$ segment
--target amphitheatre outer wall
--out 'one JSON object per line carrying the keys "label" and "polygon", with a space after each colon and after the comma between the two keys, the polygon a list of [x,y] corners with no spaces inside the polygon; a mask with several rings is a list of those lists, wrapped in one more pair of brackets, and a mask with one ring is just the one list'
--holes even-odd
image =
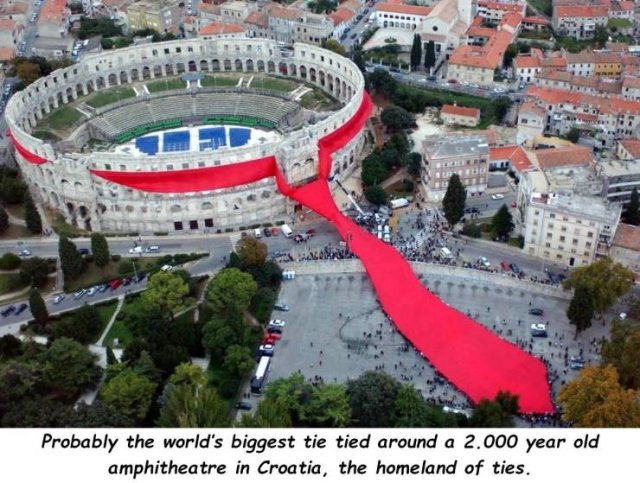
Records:
{"label": "amphitheatre outer wall", "polygon": [[[178,193],[135,189],[112,182],[93,173],[108,170],[137,173],[188,170],[198,175],[196,170],[274,156],[288,184],[298,186],[316,179],[318,172],[318,140],[342,126],[354,115],[363,100],[364,79],[358,67],[349,60],[330,51],[311,45],[297,43],[293,50],[281,51],[273,41],[246,39],[194,39],[190,40],[141,45],[90,56],[78,63],[40,79],[12,97],[7,107],[6,118],[16,151],[16,158],[34,197],[62,213],[68,221],[83,228],[113,232],[201,232],[255,225],[265,222],[291,219],[295,205],[279,193],[273,177],[241,186],[213,190]],[[69,138],[59,142],[45,141],[32,135],[41,120],[56,109],[93,92],[117,86],[180,75],[187,72],[216,73],[236,73],[248,78],[254,74],[281,75],[319,88],[341,103],[341,107],[318,120],[284,132],[279,141],[229,150],[198,152],[161,153],[151,156],[79,149],[89,138],[89,129],[78,128]],[[356,160],[366,143],[363,129],[333,157],[333,174],[340,179],[346,176],[356,167]],[[145,94],[118,104],[122,105],[149,102],[160,96],[171,102],[173,96],[191,96],[197,101],[204,89],[192,88],[173,93]],[[84,123],[93,129],[91,122],[101,112],[86,112],[88,116]]]}

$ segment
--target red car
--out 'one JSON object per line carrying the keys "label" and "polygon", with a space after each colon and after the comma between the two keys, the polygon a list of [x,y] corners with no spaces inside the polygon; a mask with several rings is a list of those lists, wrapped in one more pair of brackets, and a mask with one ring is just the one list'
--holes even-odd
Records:
{"label": "red car", "polygon": [[271,340],[273,342],[267,342],[274,344],[276,340],[277,341],[280,340],[282,336],[280,333],[269,333],[266,337],[265,335],[265,339]]}
{"label": "red car", "polygon": [[508,263],[509,262],[507,262],[503,260],[500,264],[502,268],[505,272],[509,272],[510,271],[510,267]]}
{"label": "red car", "polygon": [[122,280],[120,279],[115,279],[110,282],[110,286],[111,290],[115,290],[116,289],[122,285]]}
{"label": "red car", "polygon": [[278,227],[273,227],[272,226],[271,231],[272,236],[278,236],[280,231]]}
{"label": "red car", "polygon": [[306,235],[310,237],[311,237],[315,236],[316,232],[316,230],[314,229],[310,229],[306,231]]}
{"label": "red car", "polygon": [[262,338],[261,345],[275,345],[276,339],[271,337],[271,334],[270,334]]}

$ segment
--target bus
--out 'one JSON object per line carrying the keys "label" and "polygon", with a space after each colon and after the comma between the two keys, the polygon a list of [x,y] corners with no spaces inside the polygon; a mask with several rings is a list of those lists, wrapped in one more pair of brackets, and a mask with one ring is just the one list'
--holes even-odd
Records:
{"label": "bus", "polygon": [[258,364],[255,375],[252,377],[250,385],[252,394],[260,394],[263,386],[266,379],[271,357],[267,356],[262,356]]}

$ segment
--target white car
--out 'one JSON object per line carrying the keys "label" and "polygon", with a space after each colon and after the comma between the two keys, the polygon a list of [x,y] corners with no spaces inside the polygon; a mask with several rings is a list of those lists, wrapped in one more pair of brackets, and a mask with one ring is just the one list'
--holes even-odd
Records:
{"label": "white car", "polygon": [[170,265],[163,265],[160,269],[161,271],[166,272],[171,271],[173,267]]}
{"label": "white car", "polygon": [[22,257],[27,257],[31,255],[31,252],[27,249],[23,249],[20,253],[19,255]]}
{"label": "white car", "polygon": [[274,352],[275,346],[271,344],[265,344],[259,346],[259,351],[261,355],[272,356]]}
{"label": "white car", "polygon": [[60,295],[55,296],[53,300],[53,304],[57,305],[58,304],[62,302],[65,299],[65,295],[64,294],[60,294]]}
{"label": "white car", "polygon": [[504,199],[504,195],[500,194],[495,194],[491,196],[492,200],[500,200]]}
{"label": "white car", "polygon": [[89,289],[87,293],[87,296],[92,296],[96,294],[98,292],[99,286],[94,286]]}
{"label": "white car", "polygon": [[138,254],[143,252],[143,248],[141,246],[137,246],[133,248],[131,248],[129,249],[129,253],[132,254]]}
{"label": "white car", "polygon": [[84,289],[80,289],[80,290],[74,293],[74,299],[80,299],[88,292]]}
{"label": "white car", "polygon": [[276,319],[271,319],[268,325],[272,327],[284,327],[286,324],[286,322],[282,320]]}
{"label": "white car", "polygon": [[531,330],[541,331],[545,331],[546,330],[546,326],[543,324],[538,323],[536,324],[532,324],[531,326]]}
{"label": "white car", "polygon": [[491,265],[487,258],[483,256],[481,256],[478,258],[478,262],[484,266],[488,268]]}

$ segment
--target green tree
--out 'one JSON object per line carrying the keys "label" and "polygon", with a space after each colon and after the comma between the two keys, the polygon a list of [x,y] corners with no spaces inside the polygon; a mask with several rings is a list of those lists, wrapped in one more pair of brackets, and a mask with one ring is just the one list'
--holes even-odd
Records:
{"label": "green tree", "polygon": [[209,351],[212,361],[220,363],[224,360],[224,356],[229,346],[239,342],[239,337],[237,332],[233,328],[229,326],[224,318],[215,318],[206,324],[203,329],[203,346]]}
{"label": "green tree", "polygon": [[10,225],[9,220],[8,214],[4,207],[0,205],[0,234],[1,234],[7,231]]}
{"label": "green tree", "polygon": [[401,386],[393,377],[385,373],[376,371],[367,371],[358,378],[347,383],[347,394],[349,398],[353,419],[356,427],[390,427],[392,423],[392,417],[396,399]]}
{"label": "green tree", "polygon": [[84,270],[84,260],[77,250],[77,246],[66,237],[62,235],[59,240],[59,256],[62,269],[64,275],[65,283],[70,280],[73,280],[79,276]]}
{"label": "green tree", "polygon": [[171,315],[183,310],[187,307],[187,298],[189,291],[188,284],[179,276],[173,273],[160,271],[152,275],[149,280],[147,286],[147,290],[142,293],[141,297],[145,305],[157,307]]}
{"label": "green tree", "polygon": [[25,195],[27,192],[27,188],[25,184],[15,177],[11,176],[4,176],[0,182],[0,197],[6,204],[17,204],[23,202]]}
{"label": "green tree", "polygon": [[114,408],[106,404],[101,401],[97,400],[91,406],[81,402],[77,405],[75,411],[75,420],[74,424],[69,425],[70,427],[89,428],[117,428],[132,427],[134,424],[132,420],[122,415]]}
{"label": "green tree", "polygon": [[630,197],[630,200],[626,207],[625,214],[625,222],[632,225],[637,226],[640,224],[640,196],[638,192],[637,187],[634,187]]}
{"label": "green tree", "polygon": [[604,365],[611,364],[618,370],[620,384],[626,388],[635,390],[640,389],[640,326],[634,323],[622,322],[618,319],[615,319],[611,327],[609,339],[603,342],[602,351],[602,360]]}
{"label": "green tree", "polygon": [[266,398],[259,402],[255,415],[244,414],[242,417],[238,426],[246,428],[287,428],[292,427],[292,420],[284,403],[277,399],[272,399]]}
{"label": "green tree", "polygon": [[389,130],[399,130],[406,129],[412,126],[414,122],[412,116],[406,110],[401,107],[395,106],[388,106],[383,109],[380,116],[381,121]]}
{"label": "green tree", "polygon": [[574,269],[569,277],[563,284],[565,289],[571,289],[581,285],[588,286],[592,291],[595,311],[599,313],[603,313],[613,305],[618,298],[627,293],[634,283],[635,279],[633,272],[621,264],[614,262],[610,257],[605,257],[587,266]]}
{"label": "green tree", "polygon": [[448,222],[452,227],[456,225],[464,215],[464,211],[467,193],[460,180],[459,175],[454,173],[450,178],[448,183],[447,190],[442,202],[444,214]]}
{"label": "green tree", "polygon": [[42,223],[40,215],[30,195],[27,194],[25,197],[25,221],[27,229],[33,234],[42,234]]}
{"label": "green tree", "polygon": [[573,143],[577,143],[580,137],[581,132],[578,128],[574,127],[572,127],[565,136],[565,138]]}
{"label": "green tree", "polygon": [[493,101],[493,105],[494,111],[496,118],[499,122],[503,122],[502,121],[509,109],[513,103],[509,97],[505,96],[501,96]]}
{"label": "green tree", "polygon": [[227,403],[217,393],[215,389],[200,385],[182,384],[175,386],[169,383],[164,392],[168,392],[161,409],[157,425],[161,427],[180,428],[195,428],[228,427],[230,422],[227,416]]}
{"label": "green tree", "polygon": [[388,177],[389,173],[388,169],[382,161],[379,153],[375,151],[363,160],[362,169],[362,182],[364,187],[372,186],[376,185]]}
{"label": "green tree", "polygon": [[42,297],[40,293],[37,289],[33,288],[30,293],[29,302],[30,310],[37,324],[43,326],[48,322],[49,316],[46,306]]}
{"label": "green tree", "polygon": [[604,26],[597,25],[595,28],[595,39],[598,45],[603,49],[605,45],[609,38],[609,33],[606,27]]}
{"label": "green tree", "polygon": [[594,300],[591,288],[587,285],[577,285],[575,289],[573,297],[567,309],[567,316],[570,321],[570,323],[576,327],[575,338],[577,338],[578,334],[591,326],[591,321],[594,314]]}
{"label": "green tree", "polygon": [[305,419],[304,408],[307,401],[311,399],[313,391],[313,386],[306,380],[302,374],[295,373],[286,378],[280,378],[269,383],[266,390],[266,399],[276,401],[282,404],[293,423],[300,423]]}
{"label": "green tree", "polygon": [[5,252],[0,258],[0,270],[14,270],[20,267],[22,260],[19,256],[15,254],[10,252]]}
{"label": "green tree", "polygon": [[630,427],[637,428],[640,424],[640,405],[638,401],[638,393],[632,390],[622,388],[618,381],[618,374],[614,366],[599,367],[588,365],[579,373],[577,378],[567,383],[560,391],[558,399],[563,408],[563,419],[577,427],[603,428],[612,427]]}
{"label": "green tree", "polygon": [[377,69],[368,75],[367,78],[371,90],[384,95],[390,98],[395,92],[398,85],[397,81],[392,77],[390,73],[383,69]]}
{"label": "green tree", "polygon": [[405,164],[408,173],[412,176],[416,177],[416,178],[420,176],[422,165],[422,156],[416,152],[412,152],[406,157]]}
{"label": "green tree", "polygon": [[94,258],[94,262],[97,267],[104,267],[108,264],[110,259],[110,255],[108,243],[106,238],[103,234],[99,233],[93,233],[91,237],[91,251]]}
{"label": "green tree", "polygon": [[209,303],[214,312],[223,313],[228,306],[232,305],[243,311],[248,308],[251,301],[257,290],[257,284],[251,275],[243,272],[236,268],[228,268],[219,272],[213,279],[208,288],[207,297]]}
{"label": "green tree", "polygon": [[385,190],[378,185],[372,186],[365,189],[364,192],[365,197],[370,203],[378,205],[383,205],[387,203],[388,199],[388,195]]}
{"label": "green tree", "polygon": [[44,286],[48,280],[49,266],[49,262],[43,258],[33,257],[23,261],[20,266],[20,277],[23,282],[35,287],[39,288]]}
{"label": "green tree", "polygon": [[472,222],[470,223],[465,223],[462,232],[465,236],[468,236],[474,238],[481,238],[482,235],[480,227],[478,224]]}
{"label": "green tree", "polygon": [[513,231],[514,225],[512,216],[506,204],[503,204],[492,218],[491,225],[491,229],[493,234],[501,239],[508,238],[512,231]]}
{"label": "green tree", "polygon": [[422,57],[422,43],[421,38],[419,34],[414,34],[413,42],[410,54],[410,59],[411,69],[414,70],[420,65]]}
{"label": "green tree", "polygon": [[518,395],[512,395],[508,392],[499,391],[494,401],[483,398],[474,409],[468,424],[472,427],[490,428],[507,427],[514,427],[513,417],[519,410]]}
{"label": "green tree", "polygon": [[243,266],[262,266],[266,260],[268,252],[268,248],[266,244],[259,241],[252,237],[248,237],[244,238],[241,238],[236,244],[235,250],[238,255],[240,261]]}
{"label": "green tree", "polygon": [[348,427],[350,420],[351,410],[348,397],[344,386],[340,384],[330,383],[318,385],[313,391],[311,399],[304,405],[304,419],[308,424],[319,427]]}
{"label": "green tree", "polygon": [[509,67],[512,65],[512,61],[514,57],[516,57],[519,53],[519,48],[517,44],[515,43],[511,43],[507,48],[504,54],[503,59],[503,63],[504,67]]}
{"label": "green tree", "polygon": [[191,363],[182,363],[176,367],[174,372],[167,381],[167,384],[180,385],[186,384],[194,386],[205,386],[207,383],[207,375],[203,369],[196,365]]}
{"label": "green tree", "polygon": [[436,62],[435,45],[434,41],[429,41],[426,46],[425,52],[424,65],[426,70],[430,73],[430,69],[434,67]]}
{"label": "green tree", "polygon": [[101,369],[95,365],[96,357],[85,347],[81,344],[68,338],[61,338],[55,340],[47,350],[43,358],[43,371],[42,376],[44,383],[64,400],[73,400],[79,393],[97,382],[101,373]]}
{"label": "green tree", "polygon": [[425,427],[433,427],[431,423],[430,411],[421,394],[414,386],[406,384],[399,389],[394,403],[391,421],[392,426],[400,428]]}
{"label": "green tree", "polygon": [[24,86],[27,86],[34,82],[42,76],[40,69],[38,65],[30,62],[25,62],[17,66],[16,73],[22,82]]}
{"label": "green tree", "polygon": [[346,56],[347,52],[344,46],[342,46],[336,39],[330,38],[332,39],[328,39],[325,43],[323,47],[338,54],[344,56]]}
{"label": "green tree", "polygon": [[101,399],[107,404],[115,408],[124,416],[141,422],[146,416],[151,405],[157,384],[146,377],[137,373],[134,369],[129,368],[124,370],[103,385],[100,395]]}
{"label": "green tree", "polygon": [[331,13],[337,9],[338,3],[336,0],[313,0],[307,4],[309,9],[315,13],[319,14],[324,13]]}
{"label": "green tree", "polygon": [[224,358],[223,367],[228,373],[240,378],[249,372],[255,364],[255,361],[249,348],[238,345],[232,345],[228,347]]}

